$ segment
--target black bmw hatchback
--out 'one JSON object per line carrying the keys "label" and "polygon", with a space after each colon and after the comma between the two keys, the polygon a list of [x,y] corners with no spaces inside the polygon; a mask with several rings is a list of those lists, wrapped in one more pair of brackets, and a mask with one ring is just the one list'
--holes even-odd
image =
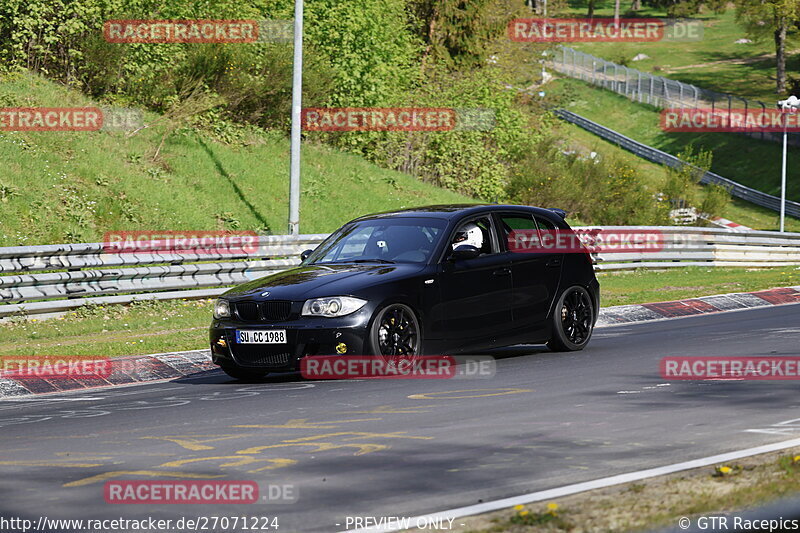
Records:
{"label": "black bmw hatchback", "polygon": [[225,292],[216,302],[210,336],[212,358],[229,376],[249,380],[269,373],[297,370],[304,355],[444,355],[525,343],[546,343],[554,351],[582,350],[589,342],[599,306],[599,286],[588,254],[541,248],[533,253],[520,253],[510,245],[512,232],[527,232],[528,236],[570,230],[562,211],[515,205],[452,205],[415,208],[360,217],[342,226],[315,249],[304,252],[300,266],[244,284]]}

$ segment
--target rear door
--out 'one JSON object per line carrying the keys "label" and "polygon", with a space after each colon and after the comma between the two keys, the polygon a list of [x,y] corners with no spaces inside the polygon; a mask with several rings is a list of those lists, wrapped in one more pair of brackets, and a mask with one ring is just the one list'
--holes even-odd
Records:
{"label": "rear door", "polygon": [[513,292],[511,304],[515,329],[530,331],[545,329],[547,316],[557,292],[560,279],[563,255],[552,249],[545,251],[541,248],[531,250],[523,248],[517,249],[509,244],[508,235],[515,230],[538,233],[540,242],[544,231],[556,231],[555,225],[545,218],[536,216],[532,213],[523,211],[504,211],[497,214],[499,228],[501,232],[503,244],[510,259]]}

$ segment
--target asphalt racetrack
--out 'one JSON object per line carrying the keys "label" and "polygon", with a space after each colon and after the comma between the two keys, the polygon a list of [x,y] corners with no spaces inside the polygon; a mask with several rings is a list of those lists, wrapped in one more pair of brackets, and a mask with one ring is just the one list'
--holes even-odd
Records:
{"label": "asphalt racetrack", "polygon": [[[281,532],[339,531],[347,528],[347,517],[414,516],[794,438],[800,433],[800,398],[797,381],[665,381],[659,375],[659,361],[666,356],[797,356],[800,336],[800,304],[765,308],[598,329],[585,352],[554,354],[541,347],[517,347],[496,352],[498,370],[493,378],[469,380],[401,380],[307,381],[297,374],[272,376],[260,384],[241,384],[216,371],[178,381],[0,401],[0,515],[38,520],[40,516],[76,519],[225,516],[277,517]],[[104,482],[122,479],[159,480],[218,479],[256,481],[260,487],[291,487],[291,502],[241,505],[122,505],[105,503]]]}

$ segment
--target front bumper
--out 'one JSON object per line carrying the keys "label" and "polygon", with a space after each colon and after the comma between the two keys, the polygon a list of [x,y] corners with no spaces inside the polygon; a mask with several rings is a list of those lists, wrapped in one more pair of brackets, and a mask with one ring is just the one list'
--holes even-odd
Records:
{"label": "front bumper", "polygon": [[[368,348],[368,315],[360,312],[350,316],[337,318],[311,317],[303,317],[295,320],[273,323],[239,323],[228,320],[214,320],[209,331],[212,358],[212,362],[218,365],[269,370],[273,372],[299,371],[299,360],[306,355],[365,355]],[[286,330],[287,340],[286,344],[236,344],[236,329],[241,330],[257,330],[280,329]],[[347,347],[341,352],[342,344]]]}

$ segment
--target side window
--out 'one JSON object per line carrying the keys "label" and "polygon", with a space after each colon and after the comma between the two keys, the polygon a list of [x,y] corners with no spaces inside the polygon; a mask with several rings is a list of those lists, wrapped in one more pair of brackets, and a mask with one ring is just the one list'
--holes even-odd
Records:
{"label": "side window", "polygon": [[556,230],[557,228],[554,223],[549,220],[545,218],[540,216],[536,216],[535,218],[538,225],[539,229],[550,230]]}
{"label": "side window", "polygon": [[515,213],[500,214],[501,233],[506,244],[507,249],[511,251],[516,251],[518,247],[529,246],[534,242],[538,244],[539,238],[536,224],[532,215],[528,215]]}
{"label": "side window", "polygon": [[451,243],[452,248],[462,244],[468,244],[476,247],[480,249],[482,254],[488,254],[497,253],[498,249],[492,237],[492,226],[490,217],[487,216],[467,222],[461,225],[455,233]]}

